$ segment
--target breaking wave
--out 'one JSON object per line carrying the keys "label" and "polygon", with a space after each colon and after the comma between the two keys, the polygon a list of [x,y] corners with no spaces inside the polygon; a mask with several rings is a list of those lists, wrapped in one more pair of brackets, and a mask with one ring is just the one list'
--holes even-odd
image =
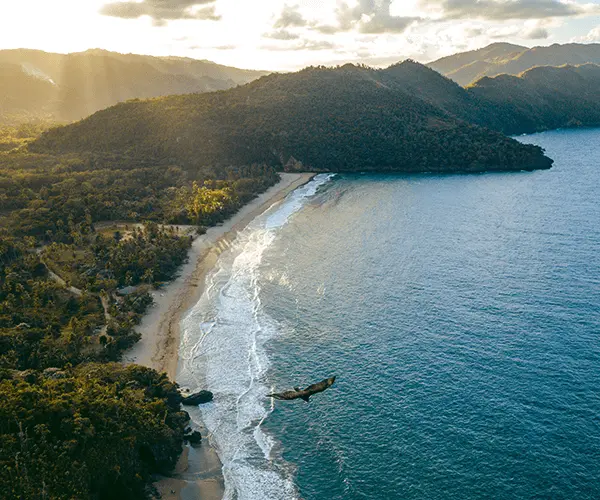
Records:
{"label": "breaking wave", "polygon": [[262,429],[261,425],[272,411],[271,403],[265,396],[271,390],[265,378],[270,363],[264,347],[267,342],[280,334],[281,329],[263,310],[260,298],[259,269],[264,253],[276,239],[278,231],[333,175],[320,174],[307,184],[291,193],[283,202],[272,207],[240,233],[229,251],[222,254],[216,267],[208,277],[203,295],[183,321],[178,382],[189,389],[206,388],[215,394],[214,402],[189,411],[193,421],[204,424],[223,464],[223,472],[225,483],[225,499],[253,500],[264,499],[291,499],[299,497],[293,480],[294,468],[274,453],[275,440]]}

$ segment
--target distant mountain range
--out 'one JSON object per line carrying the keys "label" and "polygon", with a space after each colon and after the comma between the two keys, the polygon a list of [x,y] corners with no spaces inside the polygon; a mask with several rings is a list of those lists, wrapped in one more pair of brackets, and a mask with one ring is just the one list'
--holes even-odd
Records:
{"label": "distant mountain range", "polygon": [[395,75],[404,90],[415,95],[459,119],[510,135],[529,133],[558,128],[580,126],[600,126],[600,66],[595,64],[556,67],[546,66],[532,68],[519,76],[503,75],[482,78],[472,85],[464,88],[433,70],[418,63],[406,62],[400,65],[393,66],[386,71]]}
{"label": "distant mountain range", "polygon": [[466,172],[549,168],[552,163],[538,147],[522,144],[497,132],[475,124],[485,124],[493,106],[427,67],[408,61],[383,70],[350,65],[337,68],[308,68],[297,73],[268,75],[246,85],[222,92],[167,97],[143,101],[129,101],[99,112],[80,122],[51,130],[30,146],[32,151],[42,153],[92,153],[147,160],[156,164],[177,165],[190,169],[212,166],[216,172],[220,167],[264,164],[282,169],[343,172],[364,171],[421,172]]}
{"label": "distant mountain range", "polygon": [[538,66],[582,65],[588,63],[600,64],[600,44],[578,44],[574,43],[562,45],[558,44],[530,48],[506,43],[494,43],[482,49],[455,54],[429,63],[429,67],[452,79],[461,85],[466,86],[486,76],[494,76],[502,74],[516,75]]}
{"label": "distant mountain range", "polygon": [[64,121],[79,119],[99,110],[131,98],[147,98],[168,95],[221,90],[247,83],[268,73],[222,66],[211,62],[179,57],[156,57],[130,54],[126,55],[97,49],[64,55],[36,50],[18,49],[14,50],[0,50],[0,122],[9,123],[32,119],[46,119]]}

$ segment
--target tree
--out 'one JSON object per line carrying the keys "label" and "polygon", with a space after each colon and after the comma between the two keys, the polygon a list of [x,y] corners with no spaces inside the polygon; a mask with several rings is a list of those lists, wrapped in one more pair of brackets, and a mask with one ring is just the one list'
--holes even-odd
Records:
{"label": "tree", "polygon": [[210,189],[208,181],[201,186],[194,180],[192,187],[192,193],[186,207],[188,211],[197,222],[203,222],[210,219],[210,216],[224,208],[227,203],[231,201],[232,197],[231,189],[228,186],[220,189]]}

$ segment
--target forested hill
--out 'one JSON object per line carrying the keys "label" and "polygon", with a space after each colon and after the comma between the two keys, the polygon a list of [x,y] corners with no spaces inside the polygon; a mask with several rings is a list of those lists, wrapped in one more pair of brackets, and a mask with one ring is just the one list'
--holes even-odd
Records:
{"label": "forested hill", "polygon": [[211,62],[179,57],[155,57],[131,54],[122,54],[101,50],[94,50],[63,55],[34,50],[17,49],[0,51],[0,123],[17,123],[34,118],[67,121],[79,119],[96,111],[128,99],[220,90],[246,83],[268,73],[221,66]]}
{"label": "forested hill", "polygon": [[428,66],[450,78],[462,85],[468,85],[486,76],[494,76],[502,74],[516,75],[538,66],[580,65],[589,63],[600,64],[600,44],[556,44],[530,48],[504,43],[496,43],[478,50],[455,54],[429,63]]}
{"label": "forested hill", "polygon": [[468,89],[468,93],[476,100],[487,104],[489,116],[488,123],[495,128],[509,134],[520,134],[565,127],[588,126],[600,126],[600,65],[587,64],[582,66],[540,67],[531,69],[518,77],[509,75],[501,75],[493,78],[485,77]]}
{"label": "forested hill", "polygon": [[576,126],[600,126],[600,66],[592,64],[577,66],[547,67],[536,67],[517,76],[501,75],[494,77],[484,77],[466,89],[431,69],[416,63],[408,61],[384,70],[386,77],[395,84],[455,116],[464,120],[511,135],[534,132],[551,129]]}
{"label": "forested hill", "polygon": [[[320,171],[431,171],[446,172],[550,168],[551,162],[538,147],[521,144],[496,132],[470,124],[450,113],[468,94],[454,83],[415,63],[407,62],[383,71],[349,65],[338,68],[308,68],[298,73],[266,76],[242,87],[216,93],[175,96],[123,103],[99,112],[80,122],[46,132],[31,148],[39,152],[89,152],[118,154],[187,167],[262,164],[289,169],[310,169]],[[452,89],[457,102],[449,103],[434,96]]]}

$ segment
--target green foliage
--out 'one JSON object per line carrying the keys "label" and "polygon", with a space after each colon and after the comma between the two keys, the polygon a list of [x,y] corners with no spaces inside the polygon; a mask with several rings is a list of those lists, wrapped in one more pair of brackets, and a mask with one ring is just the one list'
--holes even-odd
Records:
{"label": "green foliage", "polygon": [[213,219],[214,215],[222,211],[227,205],[231,203],[232,197],[232,191],[230,187],[216,188],[211,188],[209,182],[206,182],[200,187],[197,182],[193,182],[192,191],[186,204],[186,208],[191,217],[199,224],[204,225],[209,225]]}
{"label": "green foliage", "polygon": [[32,121],[12,126],[0,126],[0,152],[13,150],[17,148],[21,148],[38,137],[43,132],[54,126],[57,126],[57,123],[42,121]]}
{"label": "green foliage", "polygon": [[137,285],[141,283],[152,283],[170,280],[184,261],[191,243],[190,237],[180,234],[171,226],[161,226],[150,221],[144,225],[131,224],[132,230],[122,235],[118,230],[111,234],[92,232],[87,235],[73,234],[74,244],[52,243],[42,253],[44,260],[51,270],[66,279],[76,287],[98,293],[102,289]]}
{"label": "green foliage", "polygon": [[580,66],[548,67],[536,67],[518,76],[501,75],[494,78],[483,78],[466,90],[477,100],[489,103],[491,109],[488,121],[493,122],[495,128],[505,133],[514,134],[531,133],[550,129],[580,126],[600,126],[600,67],[591,63]]}
{"label": "green foliage", "polygon": [[89,294],[75,295],[48,277],[48,273],[38,256],[13,239],[5,236],[0,240],[1,249],[0,264],[0,367],[21,369],[60,366],[77,363],[87,359],[104,359],[109,353],[99,351],[94,331],[103,323],[102,311],[99,299]]}
{"label": "green foliage", "polygon": [[143,160],[126,157],[117,158],[113,155],[37,155],[20,152],[0,154],[0,210],[10,211],[6,224],[15,235],[33,236],[40,242],[55,242],[73,243],[75,234],[90,235],[93,224],[100,221],[150,221],[183,224],[195,222],[195,217],[190,215],[186,209],[194,180],[203,185],[206,181],[221,180],[220,188],[228,188],[232,194],[217,216],[227,216],[239,209],[241,205],[276,182],[279,176],[273,168],[260,165],[221,168],[201,167],[186,170],[176,166],[163,166]]}
{"label": "green foliage", "polygon": [[[187,170],[201,165],[236,165],[263,164],[282,169],[293,159],[313,171],[391,171],[406,172],[429,171],[446,172],[549,168],[551,163],[538,147],[521,144],[498,133],[472,124],[474,120],[463,114],[457,115],[462,103],[470,99],[468,93],[452,82],[415,63],[409,62],[382,71],[349,65],[339,68],[309,68],[294,74],[269,75],[245,86],[221,92],[171,97],[124,103],[98,113],[78,123],[49,131],[30,147],[32,151],[63,153],[92,151],[98,153],[109,151],[155,161],[165,165],[176,163]],[[451,104],[446,102],[446,89],[453,96]],[[429,89],[432,77],[442,80]],[[469,109],[475,112],[477,106],[470,102]]]}
{"label": "green foliage", "polygon": [[[171,468],[181,448],[185,414],[178,411],[178,393],[166,377],[144,368],[86,364],[116,360],[141,337],[134,329],[152,302],[149,287],[173,279],[192,241],[187,233],[164,222],[213,224],[232,214],[243,204],[276,182],[279,177],[273,168],[262,166],[180,168],[147,160],[109,154],[40,155],[27,152],[26,145],[45,128],[43,124],[0,128],[0,347],[0,489],[2,498],[49,498],[82,499],[143,498],[151,474]],[[133,288],[125,296],[116,290],[125,286]]]}
{"label": "green foliage", "polygon": [[91,248],[94,256],[94,270],[109,271],[120,286],[128,286],[137,285],[143,282],[149,283],[166,281],[173,277],[179,267],[187,257],[187,251],[191,244],[191,238],[183,236],[179,237],[172,228],[166,229],[154,223],[149,223],[142,228],[134,228],[130,236],[117,240],[113,237],[97,236],[95,241]]}
{"label": "green foliage", "polygon": [[2,372],[0,383],[0,485],[3,499],[9,500],[42,498],[63,499],[85,499],[146,498],[145,486],[151,474],[169,471],[174,465],[181,450],[183,430],[189,416],[179,408],[180,397],[175,384],[153,370],[136,366],[125,367],[115,364],[89,364],[62,371],[50,370],[43,372]]}

